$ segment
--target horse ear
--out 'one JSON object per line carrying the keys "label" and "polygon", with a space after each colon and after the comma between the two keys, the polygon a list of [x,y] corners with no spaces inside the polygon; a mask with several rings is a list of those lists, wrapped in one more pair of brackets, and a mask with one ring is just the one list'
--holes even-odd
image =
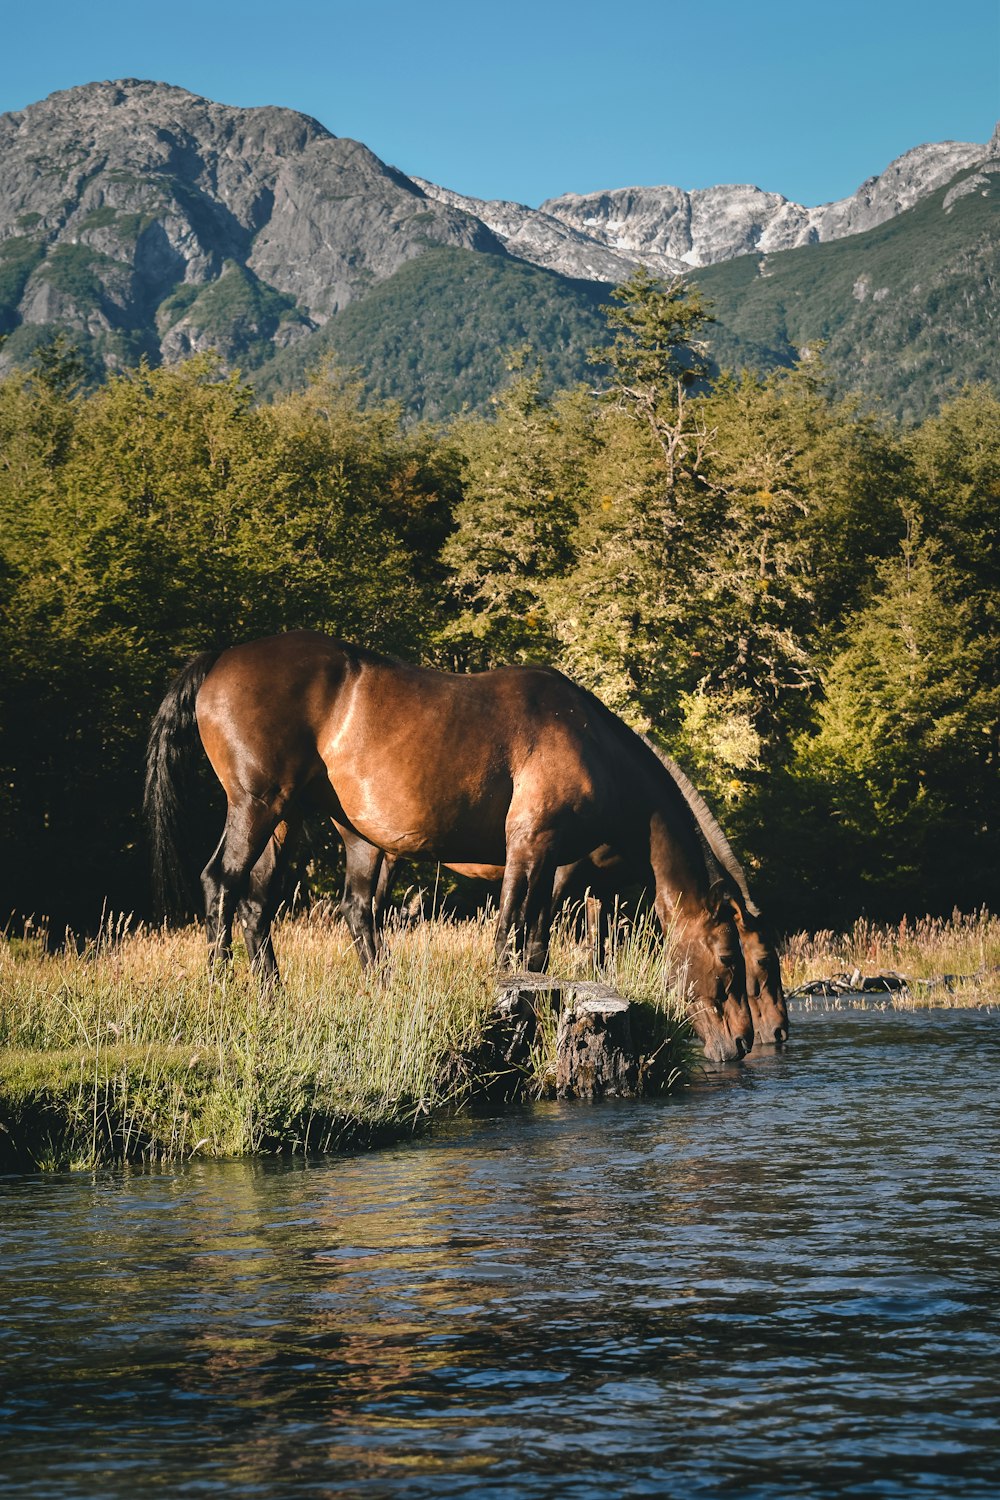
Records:
{"label": "horse ear", "polygon": [[709,891],[709,904],[717,920],[733,920],[739,931],[743,933],[745,913],[739,893],[735,892],[730,884],[722,879],[717,879],[712,884]]}
{"label": "horse ear", "polygon": [[728,919],[734,917],[734,910],[730,891],[726,883],[720,879],[716,879],[710,886],[708,896],[708,903],[715,919]]}

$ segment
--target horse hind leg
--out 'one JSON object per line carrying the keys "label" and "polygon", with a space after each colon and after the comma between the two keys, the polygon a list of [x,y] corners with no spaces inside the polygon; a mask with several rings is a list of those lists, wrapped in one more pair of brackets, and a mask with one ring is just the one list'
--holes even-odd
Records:
{"label": "horse hind leg", "polygon": [[237,906],[251,967],[261,978],[263,984],[270,989],[278,984],[279,974],[272,941],[272,925],[284,895],[284,878],[299,842],[301,827],[286,820],[279,822],[250,874],[248,893]]}
{"label": "horse hind leg", "polygon": [[258,799],[247,797],[237,803],[230,800],[224,832],[217,847],[201,875],[205,902],[210,968],[213,974],[230,960],[232,949],[232,928],[238,905],[248,896],[252,870],[263,853],[280,819],[278,810]]}
{"label": "horse hind leg", "polygon": [[231,922],[228,930],[223,930],[222,921],[224,906],[222,899],[222,869],[226,839],[225,829],[201,876],[204,897],[206,932],[209,954],[210,969],[229,962],[232,946]]}
{"label": "horse hind leg", "polygon": [[375,919],[374,906],[381,867],[384,856],[382,851],[338,824],[337,826],[345,845],[346,861],[345,887],[340,910],[351,934],[363,968],[368,968],[377,961],[380,935]]}

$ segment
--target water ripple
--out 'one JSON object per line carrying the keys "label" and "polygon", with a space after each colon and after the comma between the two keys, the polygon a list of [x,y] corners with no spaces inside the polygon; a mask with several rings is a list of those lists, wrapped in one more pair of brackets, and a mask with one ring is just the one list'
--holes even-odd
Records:
{"label": "water ripple", "polygon": [[195,1164],[180,1172],[0,1179],[0,1478],[5,1500],[116,1500],[148,1489],[179,1497],[460,1497],[727,1496],[991,1496],[1000,1492],[1000,1245],[998,1241],[998,1018],[978,1012],[806,1011],[795,1015],[792,1045],[705,1075],[684,1095],[662,1104],[550,1105],[450,1123],[428,1140],[377,1155],[309,1163]]}

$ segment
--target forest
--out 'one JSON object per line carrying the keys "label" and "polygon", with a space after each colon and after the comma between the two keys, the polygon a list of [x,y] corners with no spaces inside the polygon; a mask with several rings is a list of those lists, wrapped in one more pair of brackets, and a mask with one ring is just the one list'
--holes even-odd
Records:
{"label": "forest", "polygon": [[[150,720],[174,671],[199,650],[305,626],[453,671],[528,660],[556,665],[673,754],[703,791],[746,864],[755,893],[783,931],[976,910],[996,896],[998,807],[1000,402],[989,386],[971,386],[918,425],[905,427],[831,391],[819,351],[789,370],[710,376],[704,338],[712,313],[698,289],[637,274],[612,296],[591,383],[549,395],[542,358],[517,350],[487,415],[465,413],[444,424],[406,422],[398,405],[366,402],[359,382],[330,364],[303,391],[264,402],[210,356],[159,370],[143,365],[91,388],[71,347],[59,340],[38,350],[32,368],[0,382],[0,828],[6,854],[0,874],[0,922],[15,928],[28,918],[90,931],[111,911],[153,916],[141,809],[144,749]],[[205,788],[192,791],[201,822],[192,859],[215,843],[223,811]],[[337,881],[317,845],[316,888]]]}

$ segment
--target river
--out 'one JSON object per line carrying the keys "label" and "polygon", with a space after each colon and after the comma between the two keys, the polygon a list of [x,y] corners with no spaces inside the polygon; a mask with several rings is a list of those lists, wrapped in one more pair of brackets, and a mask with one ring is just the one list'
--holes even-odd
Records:
{"label": "river", "polygon": [[793,1007],[790,1045],[713,1072],[670,1101],[546,1104],[451,1121],[422,1140],[371,1155],[308,1162],[194,1163],[176,1171],[0,1177],[0,1494],[14,1497],[401,1497],[790,1496],[990,1496],[1000,1494],[1000,1019],[995,1012],[856,1010]]}

